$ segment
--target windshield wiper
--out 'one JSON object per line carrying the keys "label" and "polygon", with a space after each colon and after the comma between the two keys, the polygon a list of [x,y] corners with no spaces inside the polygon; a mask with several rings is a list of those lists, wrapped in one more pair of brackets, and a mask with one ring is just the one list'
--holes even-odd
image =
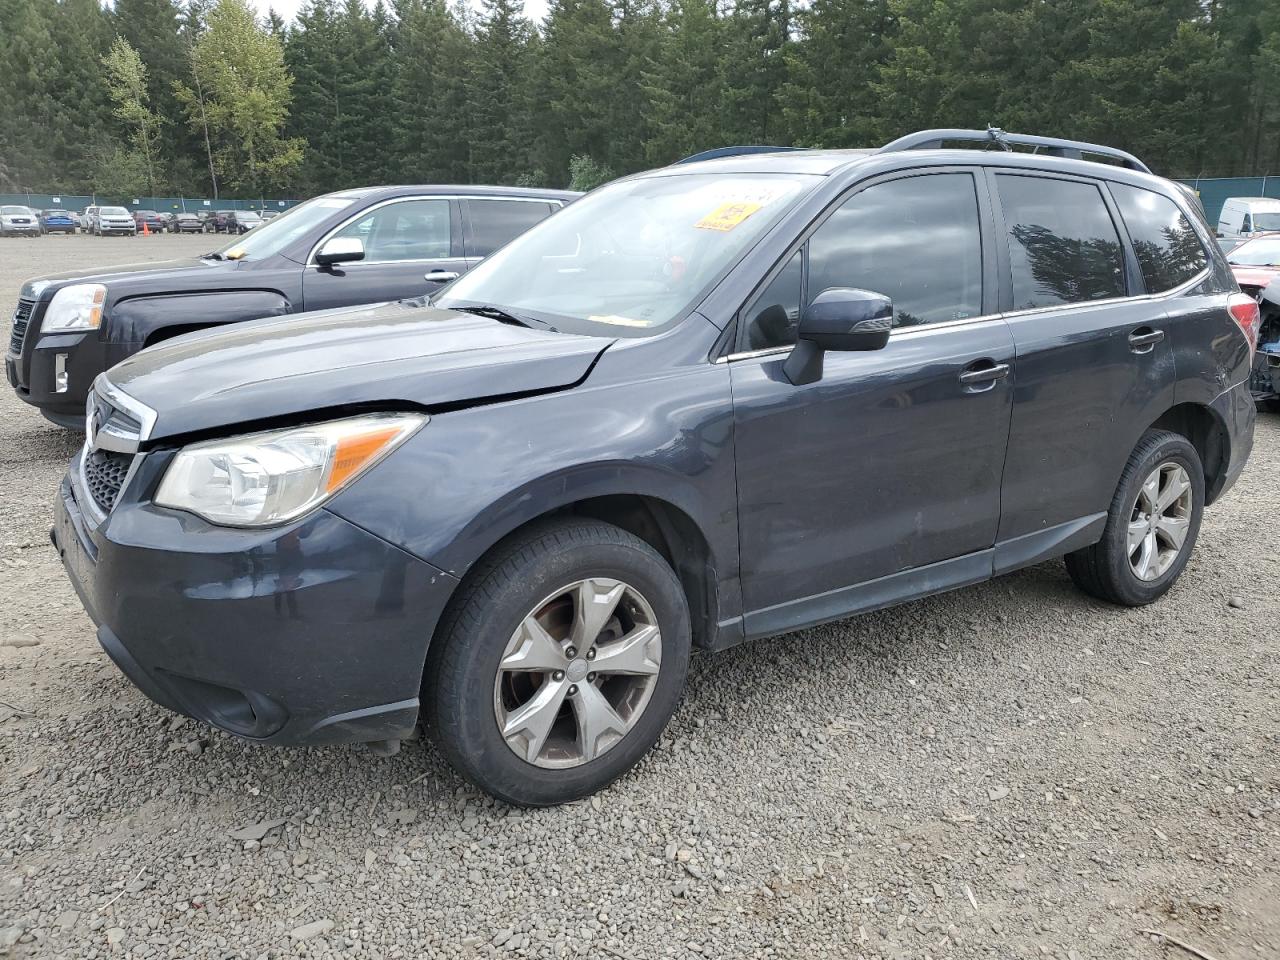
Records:
{"label": "windshield wiper", "polygon": [[546,321],[533,317],[519,316],[504,308],[493,305],[481,304],[467,304],[451,308],[464,312],[493,319],[503,323],[531,328],[536,325],[554,332],[559,332],[556,327]]}
{"label": "windshield wiper", "polygon": [[220,252],[211,252],[201,255],[200,259],[221,260],[226,259]]}

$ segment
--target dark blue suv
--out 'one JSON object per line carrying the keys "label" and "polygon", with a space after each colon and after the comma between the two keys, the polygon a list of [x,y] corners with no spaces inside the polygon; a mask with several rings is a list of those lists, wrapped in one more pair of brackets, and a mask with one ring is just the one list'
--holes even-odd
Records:
{"label": "dark blue suv", "polygon": [[929,131],[872,151],[758,153],[682,164],[617,181],[557,213],[429,298],[258,321],[177,338],[136,355],[99,377],[88,403],[86,444],[62,483],[54,542],[111,658],[154,701],[242,736],[273,745],[365,741],[390,751],[423,719],[453,765],[481,787],[516,804],[554,804],[593,792],[625,772],[651,747],[679,702],[691,649],[714,650],[958,587],[1061,555],[1083,591],[1119,605],[1149,604],[1172,588],[1194,547],[1203,511],[1235,482],[1250,452],[1255,414],[1248,385],[1258,306],[1241,294],[1193,198],[1118,150],[1052,139],[992,136],[991,150],[947,149],[948,142],[988,141],[988,133]]}

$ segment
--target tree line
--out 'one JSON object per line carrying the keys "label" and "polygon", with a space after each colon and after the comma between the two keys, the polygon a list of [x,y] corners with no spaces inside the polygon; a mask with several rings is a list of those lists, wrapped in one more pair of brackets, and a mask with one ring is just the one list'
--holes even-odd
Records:
{"label": "tree line", "polygon": [[539,24],[525,17],[519,0],[377,0],[310,0],[293,23],[256,15],[244,0],[7,0],[0,2],[0,189],[127,194],[307,195],[362,184],[405,182],[498,183],[584,187],[718,145],[749,143],[831,147],[873,146],[922,127],[998,127],[1096,141],[1130,150],[1170,177],[1280,173],[1280,0],[777,0],[554,0]]}

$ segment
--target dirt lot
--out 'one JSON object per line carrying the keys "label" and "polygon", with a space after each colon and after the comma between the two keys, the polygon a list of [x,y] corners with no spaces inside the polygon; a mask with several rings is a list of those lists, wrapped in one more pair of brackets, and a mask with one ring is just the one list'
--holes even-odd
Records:
{"label": "dirt lot", "polygon": [[[511,810],[468,791],[427,745],[413,744],[389,760],[347,748],[286,750],[253,747],[152,706],[106,661],[47,541],[55,486],[79,439],[49,425],[0,389],[0,602],[0,948],[20,957],[353,957],[497,956],[873,958],[1050,957],[1072,960],[1192,956],[1138,931],[1163,930],[1219,960],[1280,958],[1280,606],[1276,514],[1280,498],[1280,416],[1262,417],[1253,460],[1236,490],[1208,514],[1191,567],[1171,596],[1144,611],[1110,609],[1075,592],[1059,563],[900,608],[695,661],[685,702],[657,751],[635,772],[592,801],[540,812]],[[26,275],[206,250],[212,237],[0,239],[0,302],[7,313]],[[261,840],[231,833],[261,823]]]}

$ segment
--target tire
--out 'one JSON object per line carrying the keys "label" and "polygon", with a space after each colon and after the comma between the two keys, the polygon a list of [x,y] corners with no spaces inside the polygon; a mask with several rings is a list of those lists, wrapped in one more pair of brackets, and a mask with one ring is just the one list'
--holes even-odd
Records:
{"label": "tire", "polygon": [[[1165,594],[1179,578],[1195,546],[1203,514],[1205,489],[1203,467],[1195,447],[1183,436],[1167,431],[1149,430],[1143,435],[1127,462],[1109,509],[1101,541],[1065,556],[1068,573],[1079,588],[1100,600],[1131,607],[1149,604]],[[1159,471],[1156,489],[1159,497],[1170,495],[1184,478],[1189,488],[1158,512],[1145,508],[1151,498],[1144,495],[1144,486]],[[1130,545],[1131,523],[1135,524],[1132,533],[1142,538],[1131,554]],[[1149,515],[1156,519],[1145,527],[1151,532],[1144,535],[1141,526]],[[1174,553],[1171,534],[1183,536]],[[1145,577],[1138,573],[1144,558],[1148,560]]]}
{"label": "tire", "polygon": [[[568,802],[596,792],[626,773],[651,749],[679,703],[687,673],[690,644],[690,619],[685,595],[672,569],[649,544],[607,522],[568,520],[538,525],[500,544],[476,566],[450,602],[433,641],[422,693],[430,732],[451,764],[468,780],[497,798],[522,806],[547,806]],[[543,636],[553,654],[573,653],[556,673],[498,669],[538,645],[517,647],[517,633],[534,617],[567,612],[568,619],[550,625]],[[573,651],[577,591],[585,598],[620,590],[609,618],[588,651]],[[542,741],[503,737],[501,713],[510,729],[519,711],[548,693],[555,698]],[[627,673],[581,673],[593,663],[614,665],[628,637],[635,666]],[[585,715],[610,718],[608,726],[595,728],[591,757],[582,747],[583,704],[593,707]],[[609,695],[609,711],[592,713]],[[642,631],[652,638],[637,646]]]}

